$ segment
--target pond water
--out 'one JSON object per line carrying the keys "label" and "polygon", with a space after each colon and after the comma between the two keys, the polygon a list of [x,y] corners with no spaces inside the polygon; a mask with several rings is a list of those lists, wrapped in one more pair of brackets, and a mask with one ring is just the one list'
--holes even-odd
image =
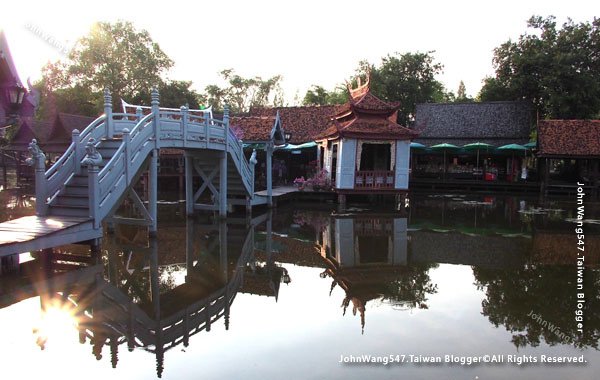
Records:
{"label": "pond water", "polygon": [[[90,255],[88,246],[62,246],[51,252],[23,254],[14,271],[0,276],[0,349],[3,378],[107,379],[110,375],[128,379],[233,378],[266,379],[445,379],[596,379],[600,369],[598,342],[600,331],[600,273],[597,267],[600,256],[600,204],[585,201],[584,243],[586,266],[582,291],[577,288],[577,199],[552,200],[540,205],[535,199],[497,196],[432,195],[412,195],[409,208],[397,212],[386,206],[352,205],[341,211],[334,204],[288,203],[270,213],[254,210],[253,219],[235,218],[220,223],[203,216],[187,220],[182,203],[160,203],[158,239],[149,241],[145,229],[121,224],[103,238],[100,254]],[[32,213],[30,198],[0,191],[0,219],[5,220]],[[578,293],[584,293],[582,330],[577,329]],[[544,363],[565,357],[578,359],[585,363]],[[384,363],[357,363],[359,359],[388,361]]]}

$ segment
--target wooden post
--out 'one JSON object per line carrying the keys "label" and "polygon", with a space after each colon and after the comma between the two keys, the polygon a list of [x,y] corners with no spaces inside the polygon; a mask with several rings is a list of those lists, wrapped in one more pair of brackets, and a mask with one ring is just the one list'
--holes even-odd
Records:
{"label": "wooden post", "polygon": [[267,232],[266,241],[266,248],[267,260],[267,264],[271,264],[272,262],[272,248],[273,244],[272,225],[273,214],[272,210],[269,210],[268,213],[266,224],[266,234]]}
{"label": "wooden post", "polygon": [[321,145],[319,142],[317,145],[317,172],[319,172],[323,169],[321,166]]}
{"label": "wooden post", "polygon": [[47,214],[47,206],[46,202],[47,194],[47,182],[45,174],[45,163],[46,157],[42,150],[39,147],[36,139],[33,139],[29,145],[28,149],[32,157],[26,160],[26,163],[34,168],[35,180],[36,210],[36,215],[43,216]]}
{"label": "wooden post", "polygon": [[266,167],[267,195],[267,203],[268,207],[273,207],[272,192],[272,164],[273,146],[270,140],[266,145],[266,160],[267,158]]}
{"label": "wooden post", "polygon": [[194,263],[194,241],[195,239],[194,234],[195,230],[194,225],[194,219],[188,217],[186,220],[186,272],[185,283],[191,283],[191,274],[193,269]]}
{"label": "wooden post", "polygon": [[155,237],[157,233],[157,190],[158,182],[157,174],[158,164],[158,150],[154,149],[151,154],[149,171],[148,192],[148,210],[150,215],[152,219],[152,222],[149,227],[149,234],[151,237]]}
{"label": "wooden post", "polygon": [[209,146],[210,140],[210,121],[209,114],[206,112],[204,112],[205,122],[204,126],[205,130],[206,148],[210,147]]}
{"label": "wooden post", "polygon": [[186,193],[185,191],[186,197],[186,212],[188,216],[192,216],[194,212],[194,203],[193,180],[193,158],[186,151],[184,154],[185,160],[185,179]]}
{"label": "wooden post", "polygon": [[152,107],[153,119],[153,128],[155,140],[155,147],[157,150],[160,146],[159,142],[160,138],[160,124],[159,95],[158,88],[154,87],[151,94],[152,98],[151,103]]}
{"label": "wooden post", "polygon": [[228,139],[229,130],[228,126],[229,122],[229,107],[225,104],[224,109],[223,123],[225,146],[220,161],[220,178],[219,201],[219,215],[221,218],[225,218],[227,214],[227,191],[228,193],[227,185],[227,173]]}
{"label": "wooden post", "polygon": [[254,148],[253,151],[249,161],[250,165],[251,175],[251,192],[250,196],[247,200],[246,211],[248,215],[250,215],[252,211],[252,200],[254,199],[255,191],[255,167],[257,163],[256,155],[257,155],[256,151]]}
{"label": "wooden post", "polygon": [[136,109],[136,121],[139,123],[143,117],[143,112],[141,106],[138,106]]}
{"label": "wooden post", "polygon": [[220,262],[220,268],[222,272],[222,278],[224,283],[226,284],[228,280],[228,259],[227,236],[227,223],[222,219],[219,223],[219,236],[220,256],[219,254]]}
{"label": "wooden post", "polygon": [[104,88],[104,111],[106,118],[105,122],[106,130],[106,135],[109,139],[113,138],[114,134],[114,126],[112,116],[112,97],[108,88]]}
{"label": "wooden post", "polygon": [[220,160],[219,198],[219,217],[225,218],[227,214],[227,152],[226,150],[222,152]]}
{"label": "wooden post", "polygon": [[128,187],[132,179],[132,176],[130,172],[131,161],[130,154],[131,154],[130,149],[130,132],[128,128],[124,128],[122,132],[122,140],[125,145],[124,156],[125,154],[125,167],[126,183]]}
{"label": "wooden post", "polygon": [[182,131],[183,147],[187,147],[187,137],[188,131],[187,133],[188,125],[188,108],[185,106],[181,106],[180,109],[181,115]]}
{"label": "wooden post", "polygon": [[0,152],[2,159],[3,178],[3,184],[5,189],[9,187],[7,181],[7,174],[6,161],[6,157],[4,152]]}
{"label": "wooden post", "polygon": [[82,144],[80,144],[80,134],[79,130],[75,129],[72,132],[72,142],[74,145],[74,171],[76,175],[80,174],[81,170],[81,161],[83,157],[83,152],[84,148]]}
{"label": "wooden post", "polygon": [[82,160],[82,164],[87,165],[88,171],[88,195],[89,215],[93,222],[94,228],[96,229],[100,228],[101,221],[100,208],[100,190],[98,180],[99,165],[102,161],[102,157],[95,147],[96,142],[94,138],[90,138],[86,145],[86,157]]}
{"label": "wooden post", "polygon": [[97,165],[88,165],[88,180],[89,202],[89,206],[90,218],[92,218],[93,224],[95,229],[98,229],[100,226],[99,213],[99,192],[98,175],[99,169]]}
{"label": "wooden post", "polygon": [[225,141],[226,149],[228,149],[229,133],[229,107],[227,104],[223,106],[225,107],[224,108],[223,125],[225,137]]}

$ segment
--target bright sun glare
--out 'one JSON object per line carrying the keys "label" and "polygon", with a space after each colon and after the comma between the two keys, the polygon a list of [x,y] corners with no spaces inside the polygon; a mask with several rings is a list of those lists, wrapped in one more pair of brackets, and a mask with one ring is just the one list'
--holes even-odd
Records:
{"label": "bright sun glare", "polygon": [[34,328],[33,332],[36,339],[36,343],[44,350],[49,343],[53,347],[60,347],[68,345],[72,343],[74,327],[77,325],[77,321],[70,308],[66,305],[52,300],[49,305],[46,306],[46,310],[41,311],[40,319],[38,323],[38,327]]}

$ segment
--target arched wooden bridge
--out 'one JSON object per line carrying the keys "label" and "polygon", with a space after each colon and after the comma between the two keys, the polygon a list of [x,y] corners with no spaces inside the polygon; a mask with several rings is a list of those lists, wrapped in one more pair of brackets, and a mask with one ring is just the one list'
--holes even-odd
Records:
{"label": "arched wooden bridge", "polygon": [[[199,209],[218,211],[221,218],[226,216],[228,203],[248,206],[267,203],[267,198],[254,194],[254,177],[255,153],[248,161],[244,156],[242,143],[229,128],[229,110],[225,107],[223,120],[214,119],[211,112],[197,110],[192,112],[185,107],[178,109],[159,108],[159,92],[153,89],[151,106],[146,114],[140,106],[132,113],[113,113],[111,96],[107,90],[104,96],[104,113],[81,132],[73,131],[72,142],[64,154],[46,171],[45,156],[34,139],[29,148],[32,156],[29,162],[35,169],[36,215],[0,224],[0,256],[96,239],[102,236],[102,222],[113,215],[125,197],[131,198],[135,206],[143,215],[151,234],[156,231],[158,153],[161,148],[183,149],[185,156],[186,180],[186,205],[188,215]],[[144,169],[148,169],[148,208],[132,188]],[[194,188],[194,175],[201,177],[199,187]],[[209,199],[208,203],[200,203],[202,199]]]}

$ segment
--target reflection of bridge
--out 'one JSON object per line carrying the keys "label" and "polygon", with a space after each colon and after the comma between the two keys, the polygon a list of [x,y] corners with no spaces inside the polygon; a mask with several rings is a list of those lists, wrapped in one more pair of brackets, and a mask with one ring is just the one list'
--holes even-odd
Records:
{"label": "reflection of bridge", "polygon": [[[112,97],[105,91],[105,114],[97,119],[81,132],[73,131],[72,142],[66,152],[46,172],[45,156],[34,140],[29,148],[32,155],[30,162],[35,167],[36,187],[36,216],[0,224],[0,256],[96,239],[102,236],[101,222],[112,215],[125,197],[129,197],[143,217],[152,234],[156,232],[157,182],[158,151],[162,148],[184,149],[186,168],[186,202],[188,215],[199,209],[218,211],[221,216],[226,216],[228,203],[247,205],[266,203],[268,198],[254,194],[254,157],[247,161],[243,153],[242,144],[229,128],[229,115],[226,107],[223,120],[212,119],[211,113],[203,111],[191,111],[184,107],[179,110],[160,109],[158,91],[153,91],[151,111],[145,115],[139,106],[135,113],[112,113]],[[148,168],[148,208],[132,188],[145,168]],[[195,188],[194,177],[200,177],[199,185]]]}
{"label": "reflection of bridge", "polygon": [[[248,221],[229,220],[214,224],[197,224],[190,217],[184,229],[186,238],[181,240],[182,230],[174,238],[180,245],[161,244],[166,240],[150,238],[145,241],[130,241],[128,245],[111,241],[119,238],[119,227],[111,239],[106,239],[102,247],[109,252],[106,265],[95,264],[52,277],[44,276],[44,271],[38,276],[23,280],[13,286],[14,291],[0,294],[4,306],[34,296],[40,296],[43,317],[50,308],[67,306],[78,322],[80,342],[90,341],[93,353],[99,360],[108,345],[112,366],[117,366],[119,346],[126,345],[129,350],[140,348],[155,354],[157,373],[160,378],[164,367],[164,355],[166,351],[180,344],[187,346],[192,336],[204,330],[210,331],[213,324],[223,317],[225,328],[229,327],[230,307],[238,291],[262,295],[261,289],[268,288],[273,279],[285,281],[280,274],[288,272],[271,262],[261,267],[254,256],[254,228],[268,219],[266,214]],[[185,251],[185,259],[168,254],[165,250]],[[38,344],[43,347],[47,339],[40,330]],[[67,261],[68,255],[53,254],[58,258]],[[47,254],[40,257],[42,261],[53,255]],[[169,258],[170,264],[163,263],[165,257]],[[270,276],[264,276],[264,269],[270,272]],[[266,227],[270,232],[270,219]]]}

